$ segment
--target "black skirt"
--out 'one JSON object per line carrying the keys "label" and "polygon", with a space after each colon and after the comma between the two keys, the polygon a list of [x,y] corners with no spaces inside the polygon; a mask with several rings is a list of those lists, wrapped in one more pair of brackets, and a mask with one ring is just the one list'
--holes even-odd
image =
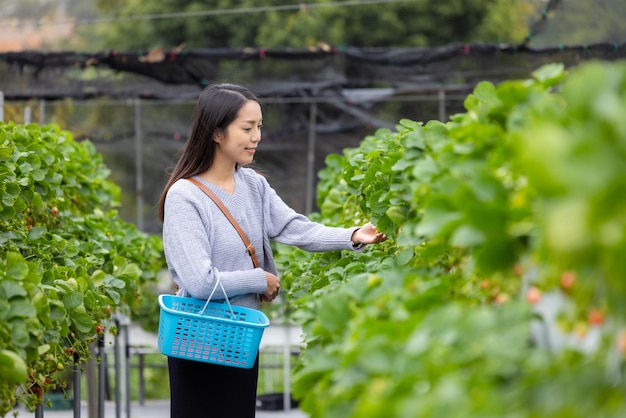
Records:
{"label": "black skirt", "polygon": [[168,362],[170,386],[171,418],[254,418],[256,409],[256,399],[258,375],[258,355],[254,365],[251,369],[245,369],[194,361],[169,357]]}

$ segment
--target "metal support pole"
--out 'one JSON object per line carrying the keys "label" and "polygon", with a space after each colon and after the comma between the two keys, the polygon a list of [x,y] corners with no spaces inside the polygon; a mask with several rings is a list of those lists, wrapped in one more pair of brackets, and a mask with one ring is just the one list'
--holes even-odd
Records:
{"label": "metal support pole", "polygon": [[144,201],[143,178],[143,166],[142,155],[143,151],[141,117],[141,101],[138,97],[135,101],[135,127],[135,146],[136,174],[137,222],[137,227],[140,231],[144,231],[143,206]]}
{"label": "metal support pole", "polygon": [[24,124],[26,125],[31,123],[32,115],[32,110],[30,106],[26,106],[24,109]]}
{"label": "metal support pole", "polygon": [[[116,333],[114,337],[114,342],[115,380],[115,398],[116,414],[116,418],[121,418],[121,375],[120,358],[120,354],[119,333]],[[115,320],[115,325],[119,331],[119,321]]]}
{"label": "metal support pole", "polygon": [[285,324],[285,332],[284,357],[284,367],[283,371],[284,375],[284,389],[283,391],[284,395],[283,400],[284,410],[288,412],[291,408],[290,378],[291,371],[290,358],[291,353],[290,338],[290,327],[287,321]]}
{"label": "metal support pole", "polygon": [[97,418],[98,412],[98,395],[97,372],[97,356],[93,354],[96,353],[96,342],[90,342],[89,347],[91,354],[87,364],[86,377],[88,412],[88,418]]}
{"label": "metal support pole", "polygon": [[98,376],[99,380],[98,389],[98,418],[104,418],[105,396],[106,374],[106,356],[104,348],[104,336],[99,334],[98,341],[98,354],[99,360],[98,369]]}
{"label": "metal support pole", "polygon": [[0,122],[4,122],[4,95],[2,91],[0,91]]}
{"label": "metal support pole", "polygon": [[123,327],[124,337],[125,359],[126,357],[125,366],[125,379],[126,401],[126,417],[130,418],[131,414],[131,406],[130,373],[131,355],[130,351],[129,338],[129,325],[125,324]]}
{"label": "metal support pole", "polygon": [[305,214],[309,214],[313,211],[315,191],[314,189],[315,185],[315,162],[316,140],[317,103],[311,103],[310,106],[309,131],[308,139],[307,162],[307,178],[305,202]]}
{"label": "metal support pole", "polygon": [[439,113],[439,120],[442,122],[446,122],[447,117],[446,112],[446,93],[444,89],[440,89],[438,93]]}
{"label": "metal support pole", "polygon": [[138,385],[139,383],[139,391],[138,396],[139,404],[143,406],[145,399],[145,378],[144,374],[145,360],[145,355],[142,351],[138,355],[138,362],[139,362],[138,366],[139,380]]}
{"label": "metal support pole", "polygon": [[81,414],[81,369],[80,364],[76,361],[78,356],[75,353],[75,358],[73,378],[73,418],[80,418]]}
{"label": "metal support pole", "polygon": [[40,116],[39,121],[40,119],[40,124],[43,125],[45,124],[45,114],[46,106],[45,99],[40,99],[39,104],[39,110]]}
{"label": "metal support pole", "polygon": [[43,418],[44,416],[44,408],[43,404],[39,404],[36,408],[35,411],[35,418]]}

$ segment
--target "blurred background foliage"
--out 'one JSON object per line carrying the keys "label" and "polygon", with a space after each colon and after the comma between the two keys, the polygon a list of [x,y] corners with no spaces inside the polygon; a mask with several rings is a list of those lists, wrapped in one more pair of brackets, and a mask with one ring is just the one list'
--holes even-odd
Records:
{"label": "blurred background foliage", "polygon": [[533,24],[542,19],[546,22],[533,34],[529,45],[535,46],[603,42],[620,42],[626,39],[626,26],[622,24],[626,13],[626,3],[621,0],[549,0],[440,0],[388,1],[340,2],[328,0],[317,0],[299,3],[293,0],[220,0],[216,1],[202,0],[24,0],[20,1],[0,0],[0,25],[6,28],[20,20],[33,20],[40,26],[68,26],[72,28],[65,37],[50,37],[43,47],[85,50],[113,49],[122,50],[169,48],[184,44],[187,48],[248,47],[284,47],[305,48],[321,44],[337,46],[402,47],[434,46],[454,42],[497,42],[516,43],[524,40]]}

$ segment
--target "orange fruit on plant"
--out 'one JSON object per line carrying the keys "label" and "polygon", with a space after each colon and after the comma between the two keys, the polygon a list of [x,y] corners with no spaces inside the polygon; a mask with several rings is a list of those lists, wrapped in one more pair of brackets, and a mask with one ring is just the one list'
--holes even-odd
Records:
{"label": "orange fruit on plant", "polygon": [[603,324],[604,322],[604,315],[602,311],[600,309],[594,308],[588,314],[588,322],[593,325],[597,325],[598,326]]}
{"label": "orange fruit on plant", "polygon": [[570,271],[566,271],[564,272],[563,272],[560,278],[560,285],[563,290],[568,291],[575,285],[576,281],[576,276],[574,272]]}
{"label": "orange fruit on plant", "polygon": [[617,349],[619,353],[623,356],[626,356],[626,330],[624,330],[618,335],[617,342]]}
{"label": "orange fruit on plant", "polygon": [[527,290],[526,295],[526,299],[530,304],[534,304],[538,302],[541,298],[541,291],[537,288],[534,286],[532,286]]}

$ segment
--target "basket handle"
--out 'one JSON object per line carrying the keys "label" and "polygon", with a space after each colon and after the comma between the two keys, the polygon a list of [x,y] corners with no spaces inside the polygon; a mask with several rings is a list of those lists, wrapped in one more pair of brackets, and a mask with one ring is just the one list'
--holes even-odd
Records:
{"label": "basket handle", "polygon": [[238,320],[237,316],[235,315],[228,297],[223,286],[219,277],[219,275],[216,275],[216,282],[214,287],[211,293],[207,299],[204,306],[200,312],[199,313],[200,315],[204,314],[204,313],[216,290],[218,285],[219,285],[225,297],[225,299],[228,305],[233,319]]}

